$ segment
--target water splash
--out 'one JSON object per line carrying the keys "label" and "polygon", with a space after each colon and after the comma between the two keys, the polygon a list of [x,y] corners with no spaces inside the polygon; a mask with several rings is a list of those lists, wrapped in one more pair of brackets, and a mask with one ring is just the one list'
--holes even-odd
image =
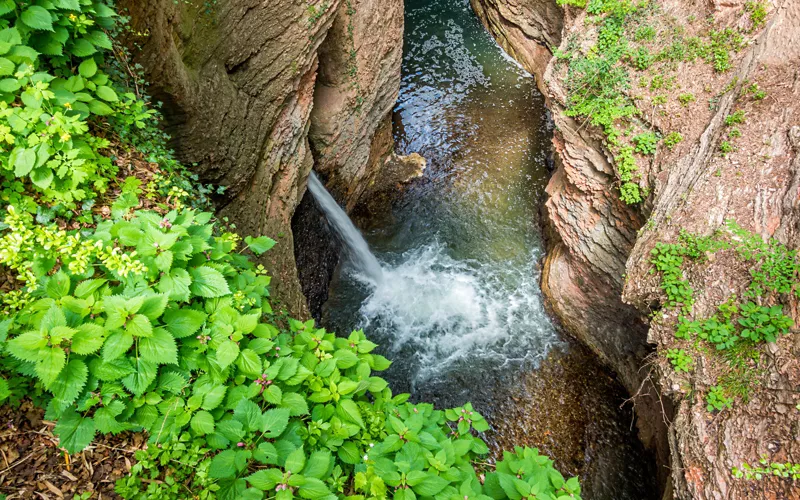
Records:
{"label": "water splash", "polygon": [[327,219],[343,242],[345,250],[351,261],[358,271],[370,281],[377,284],[383,282],[383,271],[379,262],[369,249],[368,245],[359,231],[320,181],[312,170],[308,182],[308,187],[321,210],[325,213]]}

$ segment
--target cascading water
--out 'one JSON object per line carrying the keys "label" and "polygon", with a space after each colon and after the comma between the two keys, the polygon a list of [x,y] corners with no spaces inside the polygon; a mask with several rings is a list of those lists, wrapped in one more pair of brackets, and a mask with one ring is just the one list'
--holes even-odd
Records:
{"label": "cascading water", "polygon": [[394,392],[412,392],[412,398],[445,407],[472,401],[494,427],[490,441],[503,446],[527,444],[551,453],[566,473],[586,473],[587,499],[640,500],[654,498],[648,482],[647,462],[629,425],[630,416],[618,410],[624,397],[608,375],[588,356],[565,346],[544,310],[537,267],[543,251],[537,222],[548,174],[546,166],[550,140],[546,112],[532,77],[507,58],[472,13],[468,0],[406,0],[406,26],[402,85],[395,117],[395,144],[400,155],[418,151],[429,161],[424,177],[411,182],[394,201],[390,213],[371,214],[363,237],[314,176],[308,181],[313,196],[346,247],[346,255],[332,281],[322,317],[325,328],[343,334],[360,327],[394,363],[384,374]]}
{"label": "cascading water", "polygon": [[333,227],[343,243],[352,263],[361,276],[377,285],[383,281],[383,271],[380,264],[369,248],[363,237],[344,211],[339,206],[331,195],[320,181],[313,170],[308,178],[308,187],[319,207],[325,214],[328,221]]}

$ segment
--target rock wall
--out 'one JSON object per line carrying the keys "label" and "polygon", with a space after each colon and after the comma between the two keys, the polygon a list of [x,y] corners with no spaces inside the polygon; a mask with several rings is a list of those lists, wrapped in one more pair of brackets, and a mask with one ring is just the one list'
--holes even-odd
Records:
{"label": "rock wall", "polygon": [[399,88],[403,25],[403,0],[221,0],[217,2],[156,0],[146,2],[120,1],[129,11],[133,33],[130,41],[140,46],[138,61],[144,67],[153,98],[164,103],[167,128],[178,156],[185,164],[194,164],[202,180],[227,187],[220,201],[220,216],[228,216],[242,234],[267,234],[279,242],[263,259],[274,277],[274,294],[294,316],[308,314],[296,267],[292,217],[305,192],[306,178],[314,165],[328,179],[339,198],[351,207],[363,198],[367,187],[383,180],[380,173],[392,155],[390,116]]}
{"label": "rock wall", "polygon": [[[798,126],[800,3],[787,0],[768,1],[766,26],[755,27],[743,1],[664,1],[657,2],[655,29],[690,35],[710,29],[699,20],[713,19],[714,29],[730,28],[744,34],[745,46],[731,56],[732,70],[720,73],[703,64],[682,61],[669,71],[677,75],[673,87],[656,91],[636,84],[640,75],[651,79],[662,69],[634,74],[629,95],[639,108],[639,119],[656,132],[680,131],[684,140],[672,149],[660,148],[653,159],[640,167],[640,185],[651,192],[643,204],[632,207],[619,201],[618,175],[600,130],[565,115],[567,98],[565,66],[550,54],[555,50],[588,50],[596,41],[597,29],[584,9],[569,7],[559,11],[554,1],[516,0],[471,0],[476,12],[504,48],[537,76],[557,127],[553,142],[558,166],[547,188],[548,250],[541,284],[550,306],[566,328],[616,371],[636,402],[641,438],[655,448],[670,480],[662,479],[666,498],[736,499],[755,498],[799,498],[792,481],[749,482],[732,478],[731,468],[756,461],[764,453],[779,461],[800,461],[795,415],[790,410],[796,403],[800,353],[794,340],[786,337],[765,352],[765,369],[756,395],[715,416],[706,410],[702,392],[714,383],[705,367],[697,367],[690,381],[675,379],[667,362],[652,352],[672,346],[674,321],[649,324],[653,306],[661,300],[658,284],[650,272],[649,254],[657,241],[675,241],[680,229],[711,235],[728,218],[765,237],[774,236],[791,248],[798,247]],[[733,269],[728,261],[709,265],[693,284],[699,296],[695,309],[710,311],[733,292],[741,292],[749,275],[746,269]],[[724,118],[736,109],[744,109],[747,118],[733,152],[724,157],[718,151],[725,132]],[[744,87],[756,81],[769,97],[757,102],[742,98]],[[793,296],[786,303],[797,321],[797,302]],[[680,94],[697,96],[696,102],[680,103]],[[562,27],[558,38],[547,27]]]}

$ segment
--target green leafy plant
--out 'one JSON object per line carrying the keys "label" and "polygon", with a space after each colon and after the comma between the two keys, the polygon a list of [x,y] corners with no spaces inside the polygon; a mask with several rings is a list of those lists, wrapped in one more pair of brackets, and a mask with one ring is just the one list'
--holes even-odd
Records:
{"label": "green leafy plant", "polygon": [[719,146],[719,150],[723,156],[724,156],[733,151],[734,149],[732,144],[728,141],[722,141]]}
{"label": "green leafy plant", "polygon": [[664,139],[664,145],[671,150],[684,139],[681,133],[674,131],[668,134]]}
{"label": "green leafy plant", "polygon": [[692,101],[693,103],[696,99],[694,95],[695,94],[690,93],[683,93],[678,96],[678,99],[682,106],[688,106]]}
{"label": "green leafy plant", "polygon": [[690,371],[693,365],[693,359],[682,349],[668,349],[666,357],[670,362],[676,372],[686,372]]}
{"label": "green leafy plant", "polygon": [[748,0],[745,4],[745,9],[749,14],[750,19],[752,23],[752,30],[755,30],[764,25],[767,17],[767,2],[764,0]]}
{"label": "green leafy plant", "polygon": [[651,155],[655,154],[659,140],[660,140],[659,136],[653,132],[644,132],[644,133],[634,136],[633,141],[636,146],[636,151],[645,155]]}
{"label": "green leafy plant", "polygon": [[719,386],[712,386],[706,396],[706,410],[710,412],[721,411],[732,406],[733,400],[725,395],[723,388]]}
{"label": "green leafy plant", "polygon": [[784,463],[776,462],[770,462],[766,455],[759,460],[758,465],[751,465],[746,463],[742,464],[741,469],[736,467],[732,468],[732,474],[734,478],[760,481],[766,478],[771,477],[787,478],[794,480],[800,479],[800,464],[789,462]]}
{"label": "green leafy plant", "polygon": [[739,110],[729,115],[725,119],[725,123],[728,127],[736,124],[740,124],[744,123],[746,118],[744,110]]}

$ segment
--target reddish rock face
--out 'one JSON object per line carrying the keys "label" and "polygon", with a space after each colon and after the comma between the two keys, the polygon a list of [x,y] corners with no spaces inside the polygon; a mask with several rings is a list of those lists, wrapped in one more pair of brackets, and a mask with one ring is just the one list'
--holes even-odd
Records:
{"label": "reddish rock face", "polygon": [[350,207],[359,202],[366,190],[382,187],[382,171],[393,151],[390,115],[398,94],[402,53],[403,0],[330,0],[309,2],[230,0],[215,2],[212,8],[167,0],[141,2],[123,1],[131,16],[134,35],[130,41],[142,45],[138,61],[144,66],[153,96],[164,103],[168,127],[177,155],[185,164],[194,164],[202,180],[227,187],[219,215],[228,216],[242,234],[267,234],[279,242],[263,259],[274,277],[274,293],[293,315],[304,316],[307,310],[297,277],[291,218],[305,191],[306,178],[313,165],[328,178],[335,193]]}
{"label": "reddish rock face", "polygon": [[[797,66],[800,60],[800,2],[788,0],[768,1],[766,25],[754,29],[743,0],[720,2],[688,2],[673,0],[660,1],[657,27],[674,26],[690,34],[706,29],[699,20],[714,18],[716,29],[733,28],[745,33],[746,47],[731,55],[732,69],[720,74],[705,64],[680,62],[675,70],[675,86],[655,92],[638,84],[641,73],[634,72],[629,98],[636,96],[641,120],[663,134],[679,130],[684,139],[672,149],[662,148],[650,161],[640,164],[641,186],[651,191],[642,206],[628,206],[619,201],[618,174],[600,131],[566,116],[567,91],[565,67],[548,55],[554,47],[587,49],[595,44],[596,28],[583,9],[554,10],[555,2],[524,0],[472,0],[476,12],[503,47],[537,76],[556,124],[557,169],[547,187],[548,253],[542,278],[542,289],[563,325],[612,367],[636,399],[643,440],[654,442],[672,477],[667,492],[677,498],[798,498],[797,490],[790,481],[747,482],[733,479],[730,468],[757,461],[765,453],[779,461],[800,461],[794,408],[800,350],[789,336],[763,350],[760,365],[769,367],[760,376],[757,394],[714,417],[706,411],[702,393],[717,380],[710,369],[695,370],[689,392],[661,356],[644,359],[651,351],[674,347],[674,317],[649,326],[651,307],[663,299],[656,279],[650,274],[649,253],[658,241],[674,242],[681,229],[707,235],[721,227],[727,218],[764,237],[774,237],[791,248],[798,247],[798,149],[800,145]],[[689,276],[697,296],[695,311],[708,312],[749,283],[749,271],[720,258]],[[718,147],[727,138],[724,118],[738,109],[747,113],[733,152],[723,158]],[[756,82],[768,97],[760,101],[742,98],[744,87]],[[797,323],[797,299],[792,295],[781,299]],[[679,94],[698,96],[696,102],[680,103]],[[664,94],[666,104],[652,104],[656,93]],[[559,28],[557,38],[547,26]]]}

